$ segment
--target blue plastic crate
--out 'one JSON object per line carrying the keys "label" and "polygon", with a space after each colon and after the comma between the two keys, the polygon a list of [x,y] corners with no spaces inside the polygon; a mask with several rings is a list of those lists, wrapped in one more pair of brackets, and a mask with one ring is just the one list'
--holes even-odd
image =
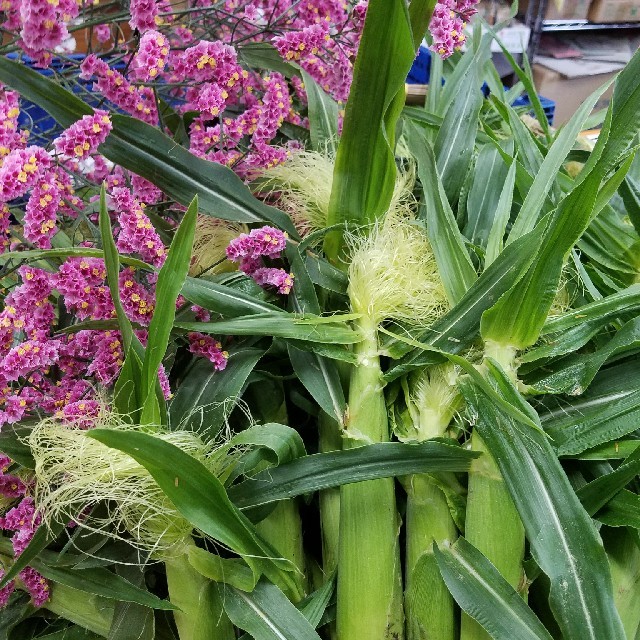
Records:
{"label": "blue plastic crate", "polygon": [[420,46],[418,54],[412,66],[407,79],[407,84],[428,84],[430,76],[431,56],[430,50],[424,46]]}
{"label": "blue plastic crate", "polygon": [[[555,109],[555,101],[542,96],[538,96],[548,121],[549,125],[553,124]],[[515,100],[512,104],[512,106],[529,106],[531,103],[528,95],[524,94]]]}

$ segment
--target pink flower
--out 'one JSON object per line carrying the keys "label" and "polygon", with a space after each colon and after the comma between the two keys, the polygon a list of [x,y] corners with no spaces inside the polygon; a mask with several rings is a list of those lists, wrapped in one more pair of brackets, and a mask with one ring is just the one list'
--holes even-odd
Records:
{"label": "pink flower", "polygon": [[433,39],[433,43],[430,48],[444,59],[448,57],[461,48],[465,41],[464,30],[466,26],[466,22],[476,11],[474,7],[478,0],[462,0],[458,2],[454,0],[443,0],[436,4],[429,27]]}
{"label": "pink flower", "polygon": [[157,31],[152,30],[147,32],[141,37],[139,48],[132,65],[133,73],[138,80],[146,81],[155,79],[164,69],[166,65],[170,50],[168,41],[166,37]]}
{"label": "pink flower", "polygon": [[291,31],[282,36],[275,37],[273,40],[274,45],[282,57],[288,60],[298,61],[309,54],[315,55],[324,44],[330,40],[328,24],[324,20],[323,22],[310,25],[298,31]]}
{"label": "pink flower", "polygon": [[120,228],[116,244],[119,251],[123,253],[137,253],[145,260],[160,268],[166,259],[166,250],[161,240],[139,202],[133,197],[127,188],[116,188],[110,193],[113,203],[118,211],[118,221]]}
{"label": "pink flower", "polygon": [[[0,590],[0,609],[6,607],[8,603],[9,599],[15,588],[15,581],[12,580]],[[5,575],[4,569],[0,568],[0,579]]]}
{"label": "pink flower", "polygon": [[57,231],[56,224],[58,211],[62,199],[60,191],[57,185],[56,175],[55,171],[49,171],[34,188],[26,206],[24,220],[24,232],[25,238],[41,249],[51,248],[51,239]]}
{"label": "pink flower", "polygon": [[98,401],[90,399],[82,399],[74,402],[67,403],[62,410],[62,417],[65,423],[77,428],[84,429],[88,429],[93,427],[100,412],[101,405]]}
{"label": "pink flower", "polygon": [[0,202],[6,202],[22,196],[38,182],[44,172],[51,167],[51,159],[44,149],[36,146],[30,146],[24,149],[17,149],[10,152],[5,158],[0,170]]}
{"label": "pink flower", "polygon": [[131,0],[130,7],[131,18],[128,22],[132,29],[137,29],[142,33],[156,28],[163,21],[158,15],[158,5],[155,0]]}
{"label": "pink flower", "polygon": [[150,323],[155,306],[155,301],[153,295],[143,287],[144,286],[135,280],[135,271],[130,267],[123,270],[119,276],[119,282],[121,302],[124,309],[130,320],[146,326]]}
{"label": "pink flower", "polygon": [[13,498],[23,496],[25,491],[25,486],[21,479],[16,476],[10,475],[5,475],[4,473],[0,475],[0,495],[1,495],[7,498]]}
{"label": "pink flower", "polygon": [[34,606],[39,607],[43,605],[50,597],[49,586],[45,578],[32,567],[27,567],[18,574],[20,578],[30,595],[32,599]]}
{"label": "pink flower", "polygon": [[94,25],[93,31],[95,33],[97,41],[103,44],[107,42],[111,39],[111,29],[109,24],[103,23],[105,24]]}
{"label": "pink flower", "polygon": [[188,333],[189,347],[189,351],[193,354],[207,358],[213,364],[215,370],[220,371],[226,367],[229,355],[228,352],[222,350],[222,345],[211,336],[196,332]]}
{"label": "pink flower", "polygon": [[293,274],[287,272],[283,269],[277,268],[259,268],[251,275],[258,285],[263,286],[275,286],[280,294],[289,294],[293,286],[294,278]]}
{"label": "pink flower", "polygon": [[70,158],[79,159],[85,158],[96,151],[98,146],[104,142],[112,128],[111,120],[107,112],[103,110],[96,110],[93,115],[86,115],[66,129],[53,143],[58,152]]}
{"label": "pink flower", "polygon": [[51,340],[45,341],[35,339],[33,340],[27,340],[13,347],[5,357],[0,362],[0,371],[6,381],[17,380],[32,371],[46,370],[58,360],[58,354],[59,342]]}

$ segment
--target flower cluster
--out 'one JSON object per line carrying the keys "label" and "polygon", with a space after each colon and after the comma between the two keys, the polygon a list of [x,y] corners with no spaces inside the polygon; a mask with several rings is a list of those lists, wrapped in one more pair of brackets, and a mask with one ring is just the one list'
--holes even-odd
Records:
{"label": "flower cluster", "polygon": [[98,79],[93,85],[93,90],[101,93],[116,106],[131,115],[151,124],[156,124],[158,120],[157,108],[153,90],[149,87],[136,87],[128,82],[124,76],[116,70],[110,68],[106,62],[100,59],[94,54],[89,54],[81,64],[81,78],[88,80],[94,76]]}
{"label": "flower cluster", "polygon": [[166,257],[166,250],[161,240],[143,209],[142,205],[134,198],[129,190],[125,188],[117,188],[111,191],[111,199],[118,213],[118,221],[120,228],[117,240],[117,248],[123,253],[137,253],[145,260],[158,267],[162,266]]}
{"label": "flower cluster", "polygon": [[75,0],[20,0],[21,44],[26,53],[34,57],[41,66],[47,66],[51,59],[50,51],[63,42],[69,35],[66,25],[78,15],[79,5]]}
{"label": "flower cluster", "polygon": [[[25,496],[28,487],[23,480],[14,475],[6,473],[13,462],[6,456],[0,453],[0,494],[6,498],[22,498],[20,502],[0,518],[0,528],[14,533],[11,539],[15,557],[19,556],[28,545],[41,522],[41,516],[36,512],[33,499]],[[19,574],[19,578],[29,593],[35,606],[40,606],[49,599],[49,587],[47,581],[37,571],[30,567],[26,567]],[[7,586],[0,590],[0,608],[6,606],[9,598],[15,587],[15,582],[11,581]],[[4,575],[3,571],[0,576]]]}
{"label": "flower cluster", "polygon": [[51,167],[51,159],[43,148],[36,146],[30,146],[23,149],[17,149],[10,152],[5,158],[0,170],[0,202],[6,202],[22,196],[35,185],[45,171]]}
{"label": "flower cluster", "polygon": [[67,157],[77,159],[83,159],[95,152],[98,146],[105,141],[112,128],[111,120],[108,113],[103,110],[95,110],[93,115],[84,116],[63,132],[53,143],[57,151]]}
{"label": "flower cluster", "polygon": [[445,59],[461,48],[466,38],[464,32],[468,20],[477,12],[475,6],[478,0],[443,0],[436,3],[429,27],[430,32],[433,38],[431,49]]}
{"label": "flower cluster", "polygon": [[58,186],[55,171],[48,171],[43,178],[33,189],[26,206],[24,220],[24,237],[40,249],[51,248],[51,239],[55,233],[58,213],[62,198],[61,190]]}
{"label": "flower cluster", "polygon": [[145,81],[152,80],[157,77],[165,68],[168,58],[170,50],[168,41],[166,37],[155,30],[145,32],[141,39],[139,48],[132,65],[132,72],[138,80]]}
{"label": "flower cluster", "polygon": [[262,261],[263,257],[274,259],[279,257],[286,246],[286,233],[272,227],[266,226],[253,230],[248,234],[242,234],[230,242],[226,252],[228,259],[239,264],[239,268],[262,286],[275,286],[280,294],[288,294],[293,286],[294,276],[281,268],[265,267]]}
{"label": "flower cluster", "polygon": [[189,347],[190,352],[196,355],[204,357],[213,363],[215,370],[220,371],[225,369],[229,355],[227,351],[222,350],[222,345],[212,337],[198,332],[188,333]]}
{"label": "flower cluster", "polygon": [[6,91],[2,99],[0,99],[0,160],[11,152],[11,150],[22,148],[26,145],[27,134],[26,130],[20,131],[18,128],[18,117],[20,113],[19,104],[19,93],[12,91]]}
{"label": "flower cluster", "polygon": [[316,55],[321,47],[330,40],[329,29],[327,22],[321,22],[318,24],[315,23],[298,31],[289,32],[282,36],[273,39],[274,45],[282,57],[288,60],[298,61],[304,56],[306,51]]}

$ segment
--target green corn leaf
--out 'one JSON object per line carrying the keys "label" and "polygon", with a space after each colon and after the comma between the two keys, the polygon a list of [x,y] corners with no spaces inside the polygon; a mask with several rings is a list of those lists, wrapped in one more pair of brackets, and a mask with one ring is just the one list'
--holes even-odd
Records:
{"label": "green corn leaf", "polygon": [[18,423],[12,424],[5,424],[0,432],[0,451],[22,466],[28,469],[35,469],[35,461],[26,440],[31,430],[31,427]]}
{"label": "green corn leaf", "polygon": [[191,302],[206,309],[220,314],[226,317],[234,317],[252,314],[280,313],[281,309],[273,305],[253,297],[239,290],[204,280],[194,278],[187,276],[181,290],[182,295]]}
{"label": "green corn leaf", "polygon": [[303,614],[315,629],[319,626],[324,616],[326,610],[330,602],[335,590],[335,575],[331,575],[322,586],[311,594],[297,605]]}
{"label": "green corn leaf", "polygon": [[436,166],[436,159],[423,130],[410,123],[406,123],[408,145],[417,162],[419,177],[422,183],[427,213],[427,234],[436,259],[445,290],[451,304],[455,305],[478,278],[469,256],[443,188]]}
{"label": "green corn leaf", "polygon": [[409,18],[414,46],[414,49],[418,49],[427,31],[436,2],[436,0],[413,0],[409,5]]}
{"label": "green corn leaf", "polygon": [[613,498],[637,476],[640,474],[640,450],[636,449],[620,466],[610,473],[599,477],[585,485],[576,492],[584,507],[590,515],[593,515]]}
{"label": "green corn leaf", "polygon": [[598,374],[587,391],[580,397],[551,406],[540,413],[541,423],[544,429],[550,437],[558,455],[575,455],[599,445],[617,440],[637,430],[640,417],[640,379],[637,362],[632,361],[605,369]]}
{"label": "green corn leaf", "polygon": [[[160,410],[160,402],[164,407],[164,398],[160,401],[154,389],[158,386],[158,371],[166,352],[176,313],[176,302],[189,269],[198,211],[198,198],[196,195],[188,208],[175,234],[168,252],[166,260],[159,272],[156,287],[156,301],[153,316],[149,325],[148,340],[142,365],[142,392],[145,399],[141,418],[141,422],[147,424],[157,424],[161,417]],[[164,421],[166,425],[166,407],[163,412]]]}
{"label": "green corn leaf", "polygon": [[240,397],[249,375],[265,352],[263,349],[251,348],[244,348],[231,352],[225,370],[216,371],[211,362],[203,358],[196,360],[180,383],[169,407],[170,424],[175,428],[194,430],[205,434],[207,438],[215,438]]}
{"label": "green corn leaf", "polygon": [[260,580],[254,589],[249,593],[225,584],[222,588],[223,592],[222,597],[225,611],[234,625],[246,631],[256,640],[320,640],[320,637],[307,619],[282,592],[278,587],[264,580]]}
{"label": "green corn leaf", "polygon": [[489,310],[482,315],[481,333],[485,341],[490,340],[501,345],[507,345],[522,349],[535,343],[543,326],[556,293],[565,258],[586,228],[596,207],[605,205],[596,203],[600,189],[609,189],[612,184],[619,185],[630,165],[630,157],[612,177],[601,186],[604,167],[600,165],[562,201],[550,223],[536,257],[527,274]]}
{"label": "green corn leaf", "polygon": [[640,182],[634,177],[628,175],[620,186],[619,191],[630,219],[637,233],[640,234]]}
{"label": "green corn leaf", "polygon": [[343,425],[346,406],[346,402],[338,371],[334,362],[318,354],[300,350],[288,344],[289,357],[295,373],[307,390],[322,409],[339,423]]}
{"label": "green corn leaf", "polygon": [[338,319],[339,317],[329,319],[310,316],[299,317],[281,312],[277,314],[256,314],[218,322],[178,322],[173,325],[177,328],[187,331],[194,331],[222,335],[244,335],[253,336],[260,335],[294,339],[303,341],[339,344],[352,344],[360,341],[360,335]]}
{"label": "green corn leaf", "polygon": [[498,202],[496,206],[493,220],[486,243],[485,264],[485,269],[494,261],[496,260],[503,249],[503,241],[510,216],[513,200],[517,163],[514,161],[510,167],[504,180],[502,190]]}
{"label": "green corn leaf", "polygon": [[284,61],[276,49],[271,43],[265,42],[249,42],[237,46],[238,57],[244,66],[261,69],[265,69],[278,72],[289,78],[300,75],[300,71],[293,65]]}
{"label": "green corn leaf", "polygon": [[545,370],[552,369],[553,373],[546,373],[541,377],[536,376],[536,380],[528,380],[528,384],[535,390],[544,393],[565,393],[571,395],[581,395],[591,382],[601,367],[614,355],[635,349],[640,346],[640,317],[628,322],[605,344],[599,349],[590,353],[570,355],[554,363],[551,367],[547,366]]}
{"label": "green corn leaf", "polygon": [[107,446],[119,449],[129,455],[146,468],[179,512],[197,528],[245,558],[255,571],[262,572],[272,580],[289,585],[292,581],[285,574],[292,569],[286,561],[278,559],[277,555],[259,536],[249,521],[232,505],[221,483],[199,462],[173,445],[145,433],[132,431],[120,432],[103,429],[96,429],[88,432],[88,436],[94,438]]}
{"label": "green corn leaf", "polygon": [[[296,230],[287,215],[256,200],[238,176],[228,167],[198,158],[155,127],[131,117],[115,114],[112,118],[113,129],[105,142],[100,147],[100,152],[113,162],[149,180],[182,205],[187,206],[197,193],[201,211],[219,218],[244,222],[272,223],[289,232],[293,237],[297,237]],[[24,97],[42,108],[65,128],[85,115],[91,114],[93,110],[79,98],[43,75],[24,65],[2,57],[0,61],[0,81],[18,92]]]}
{"label": "green corn leaf", "polygon": [[44,635],[39,637],[39,640],[99,640],[105,636],[98,635],[89,630],[76,625],[72,625],[65,628],[65,629]]}
{"label": "green corn leaf", "polygon": [[177,608],[168,601],[163,600],[152,594],[145,589],[137,587],[130,582],[105,568],[79,569],[70,569],[47,565],[33,558],[30,564],[46,578],[52,581],[75,589],[79,591],[109,598],[118,601],[134,602],[143,606],[155,609],[172,610]]}
{"label": "green corn leaf", "polygon": [[636,439],[623,439],[618,441],[602,444],[575,455],[563,456],[567,458],[574,458],[582,460],[596,460],[603,461],[624,459],[633,453],[640,445],[640,440]]}
{"label": "green corn leaf", "polygon": [[[154,610],[136,603],[119,601],[115,604],[113,619],[107,640],[129,640],[132,636],[138,640],[155,640],[156,635]],[[144,586],[145,576],[145,569],[141,567],[125,565],[116,565],[115,570],[122,577],[139,587]]]}
{"label": "green corn leaf", "polygon": [[[51,260],[64,259],[70,257],[81,257],[104,258],[104,252],[99,249],[95,249],[80,247],[69,247],[71,248],[36,250],[31,250],[8,252],[0,255],[0,265],[12,260],[27,263],[42,260]],[[119,260],[122,264],[143,270],[151,271],[155,270],[152,266],[138,259],[127,256],[120,255]]]}
{"label": "green corn leaf", "polygon": [[[142,362],[136,350],[133,345],[125,353],[125,359],[114,388],[114,405],[120,414],[135,422],[139,422],[140,412],[144,402],[144,398],[140,382],[142,374]],[[162,405],[158,401],[158,408]]]}
{"label": "green corn leaf", "polygon": [[305,71],[301,71],[308,100],[309,124],[312,148],[319,152],[327,151],[331,157],[335,157],[338,134],[338,105]]}
{"label": "green corn leaf", "polygon": [[[478,334],[482,314],[519,280],[528,268],[535,254],[545,229],[546,220],[542,220],[532,232],[506,248],[492,264],[485,270],[455,307],[417,338],[423,343],[451,353],[457,353],[470,345]],[[398,358],[407,354],[385,374],[385,380],[390,381],[413,369],[433,363],[443,361],[441,357],[418,348],[413,350],[401,341],[395,341],[385,346],[392,357]]]}
{"label": "green corn leaf", "polygon": [[229,442],[229,446],[243,445],[267,450],[268,454],[265,458],[272,464],[280,465],[305,456],[306,452],[302,439],[296,430],[284,425],[276,423],[267,423],[248,428],[235,435]]}
{"label": "green corn leaf", "polygon": [[236,558],[226,559],[195,546],[190,546],[188,553],[188,561],[194,569],[207,578],[216,582],[224,583],[243,591],[250,592],[256,587],[257,577],[249,566],[242,559]]}
{"label": "green corn leaf", "polygon": [[[475,426],[499,467],[525,528],[533,558],[550,579],[550,606],[565,638],[579,640],[624,639],[624,632],[614,605],[610,573],[602,543],[592,522],[576,496],[547,438],[536,431],[522,425],[508,416],[477,386],[463,379],[461,389],[468,403]],[[487,365],[490,377],[504,398],[524,411],[527,404],[504,372],[489,361]]]}
{"label": "green corn leaf", "polygon": [[627,490],[622,490],[599,511],[596,513],[595,518],[600,522],[608,526],[615,527],[631,527],[636,529],[640,529],[640,495]]}
{"label": "green corn leaf", "polygon": [[[465,236],[471,243],[481,246],[487,246],[491,230],[493,226],[501,227],[500,240],[502,240],[511,207],[511,201],[515,180],[515,165],[507,166],[496,148],[491,145],[485,145],[480,148],[473,176],[473,182],[468,195],[466,207],[467,219],[463,232]],[[500,210],[501,200],[505,199],[505,193],[508,193],[508,208],[503,204]],[[511,180],[511,188],[508,192],[508,175]],[[488,263],[497,257],[498,250]],[[502,220],[506,209],[506,220]]]}
{"label": "green corn leaf", "polygon": [[437,169],[442,181],[444,192],[451,203],[456,201],[460,192],[471,161],[478,127],[478,117],[483,100],[481,88],[480,71],[488,59],[491,38],[487,33],[477,50],[468,50],[464,57],[472,57],[471,61],[465,73],[455,85],[457,90],[445,113],[443,124],[438,133],[433,147]]}
{"label": "green corn leaf", "polygon": [[[404,82],[415,56],[410,22],[405,0],[372,0],[368,6],[359,52],[355,64],[353,79],[346,108],[342,134],[336,157],[327,226],[344,223],[363,225],[373,222],[386,212],[393,192],[396,173],[394,151],[396,122],[404,104]],[[325,253],[333,263],[342,258],[343,231],[339,229],[330,232],[325,239]]]}
{"label": "green corn leaf", "polygon": [[415,473],[424,473],[442,471],[466,471],[476,454],[453,445],[437,441],[429,441],[422,443],[378,443],[349,450],[310,455],[294,460],[288,464],[266,470],[248,480],[228,488],[229,498],[240,508],[245,509],[304,494],[345,484],[384,477],[399,476]]}
{"label": "green corn leaf", "polygon": [[508,242],[515,240],[532,229],[538,220],[543,203],[553,184],[559,171],[582,128],[585,120],[602,94],[609,87],[609,82],[595,91],[584,101],[576,112],[566,124],[561,129],[535,175],[534,181],[526,197],[510,232]]}
{"label": "green corn leaf", "polygon": [[517,591],[506,581],[491,562],[475,547],[461,537],[452,546],[434,547],[434,554],[443,578],[453,596],[462,609],[482,625],[494,640],[551,640],[551,636]]}

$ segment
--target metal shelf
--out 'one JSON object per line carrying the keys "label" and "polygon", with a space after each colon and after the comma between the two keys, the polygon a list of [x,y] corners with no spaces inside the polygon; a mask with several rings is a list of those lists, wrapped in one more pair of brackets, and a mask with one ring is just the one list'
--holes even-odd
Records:
{"label": "metal shelf", "polygon": [[543,20],[541,27],[542,32],[574,31],[589,30],[622,29],[640,29],[640,22],[612,23],[592,23],[585,20]]}

